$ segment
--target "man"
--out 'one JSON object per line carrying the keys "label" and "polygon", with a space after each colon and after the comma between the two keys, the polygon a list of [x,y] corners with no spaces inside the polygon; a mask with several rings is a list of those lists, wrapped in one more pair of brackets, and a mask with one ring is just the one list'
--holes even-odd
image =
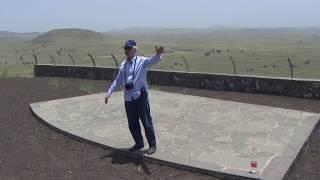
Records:
{"label": "man", "polygon": [[156,53],[153,57],[149,58],[141,56],[136,56],[137,50],[137,43],[133,40],[128,40],[123,47],[124,48],[127,59],[122,62],[117,76],[113,83],[108,90],[105,99],[105,103],[107,104],[110,97],[113,92],[118,89],[120,85],[125,85],[124,97],[125,99],[125,107],[128,121],[129,129],[134,140],[135,144],[128,151],[135,151],[144,148],[144,143],[139,122],[139,118],[140,119],[144,127],[147,140],[149,145],[148,154],[152,154],[156,152],[156,143],[155,134],[152,122],[152,118],[150,115],[150,105],[149,107],[147,80],[146,75],[148,66],[153,65],[157,63],[161,60],[161,56],[164,51],[164,47],[155,47]]}

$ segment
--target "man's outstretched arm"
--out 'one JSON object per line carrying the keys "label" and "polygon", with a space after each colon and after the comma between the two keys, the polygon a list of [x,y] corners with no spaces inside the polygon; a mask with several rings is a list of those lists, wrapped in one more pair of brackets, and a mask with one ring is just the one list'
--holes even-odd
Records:
{"label": "man's outstretched arm", "polygon": [[123,75],[124,77],[123,70],[123,66],[124,68],[123,64],[120,68],[116,78],[115,79],[110,87],[107,91],[105,99],[105,102],[107,105],[108,99],[114,91],[116,91],[120,86],[121,84],[122,86],[124,78]]}
{"label": "man's outstretched arm", "polygon": [[145,64],[149,66],[152,65],[156,64],[157,63],[161,60],[161,56],[164,51],[164,48],[163,47],[159,47],[158,49],[157,45],[155,48],[156,52],[156,54],[150,58],[148,58],[145,60]]}

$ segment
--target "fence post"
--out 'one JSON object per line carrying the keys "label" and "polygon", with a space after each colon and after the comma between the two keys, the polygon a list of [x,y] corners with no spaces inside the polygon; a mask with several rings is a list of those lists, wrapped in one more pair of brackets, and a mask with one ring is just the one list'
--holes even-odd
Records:
{"label": "fence post", "polygon": [[75,62],[72,55],[70,54],[68,54],[68,55],[71,60],[73,64],[74,66],[75,64]]}
{"label": "fence post", "polygon": [[233,67],[234,75],[236,75],[237,74],[236,67],[234,60],[232,56],[229,56],[230,59],[232,63]]}
{"label": "fence post", "polygon": [[56,66],[56,63],[54,58],[50,53],[49,55],[50,57],[53,61],[55,66]]}
{"label": "fence post", "polygon": [[288,58],[289,68],[290,66],[291,79],[293,79],[293,65],[290,59],[291,58]]}
{"label": "fence post", "polygon": [[90,58],[92,62],[94,67],[96,66],[96,65],[95,61],[93,57],[89,52],[88,55]]}
{"label": "fence post", "polygon": [[189,71],[189,66],[185,57],[184,56],[180,57],[182,58],[185,64],[186,70],[188,73]]}
{"label": "fence post", "polygon": [[35,62],[35,64],[38,64],[38,60],[36,55],[34,53],[33,55]]}
{"label": "fence post", "polygon": [[115,63],[117,69],[119,66],[118,62],[115,56],[111,53],[111,55]]}

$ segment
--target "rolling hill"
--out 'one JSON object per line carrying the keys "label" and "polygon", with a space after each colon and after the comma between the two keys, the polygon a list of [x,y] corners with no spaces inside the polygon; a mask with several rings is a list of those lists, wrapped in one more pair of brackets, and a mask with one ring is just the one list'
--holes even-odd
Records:
{"label": "rolling hill", "polygon": [[34,43],[47,43],[63,41],[87,41],[94,40],[92,41],[101,40],[104,38],[103,34],[90,30],[82,29],[71,28],[69,29],[56,29],[45,33],[38,36],[31,41]]}

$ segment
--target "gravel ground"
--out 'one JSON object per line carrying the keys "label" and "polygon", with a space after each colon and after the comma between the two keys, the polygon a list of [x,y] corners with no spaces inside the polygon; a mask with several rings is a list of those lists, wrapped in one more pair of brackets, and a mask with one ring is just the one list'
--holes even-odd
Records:
{"label": "gravel ground", "polygon": [[[155,164],[113,153],[111,150],[99,148],[89,144],[79,142],[54,131],[42,124],[32,116],[29,106],[30,103],[83,95],[105,91],[106,86],[110,85],[110,81],[80,79],[70,78],[60,78],[38,77],[36,78],[0,79],[0,179],[42,179],[90,179],[94,180],[99,179],[201,179],[218,179],[208,175],[177,169],[171,167]],[[167,91],[241,102],[279,107],[320,113],[320,101],[276,96],[204,90],[175,87],[152,86],[152,88]],[[318,126],[308,146],[290,173],[288,179],[320,179],[320,127]]]}

